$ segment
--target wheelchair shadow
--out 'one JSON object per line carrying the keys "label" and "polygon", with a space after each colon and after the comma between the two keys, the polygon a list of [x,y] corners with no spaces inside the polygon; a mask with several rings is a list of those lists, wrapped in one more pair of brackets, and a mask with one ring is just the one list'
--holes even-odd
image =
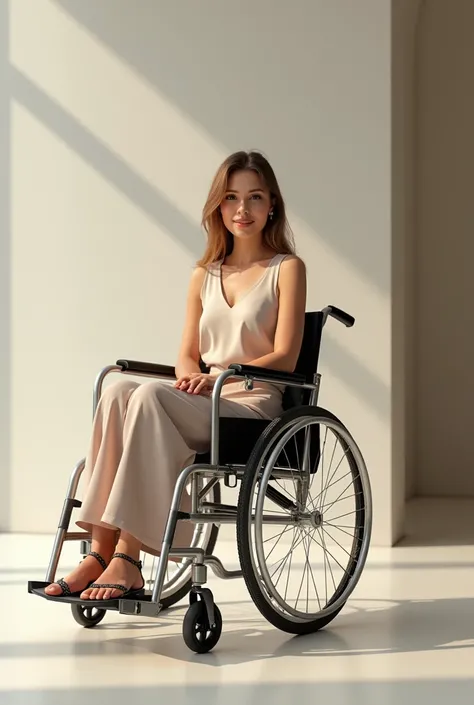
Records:
{"label": "wheelchair shadow", "polygon": [[224,618],[223,634],[219,643],[213,652],[203,655],[191,654],[184,644],[181,632],[183,614],[182,609],[167,613],[167,617],[160,621],[160,627],[170,626],[175,627],[172,634],[117,639],[122,648],[138,648],[147,652],[183,661],[198,662],[212,666],[234,665],[289,656],[308,657],[351,656],[474,648],[474,598],[455,598],[453,599],[383,601],[370,600],[370,606],[364,606],[364,600],[357,600],[350,608],[352,613],[339,615],[330,627],[310,635],[291,637],[275,629],[262,618],[246,619]]}

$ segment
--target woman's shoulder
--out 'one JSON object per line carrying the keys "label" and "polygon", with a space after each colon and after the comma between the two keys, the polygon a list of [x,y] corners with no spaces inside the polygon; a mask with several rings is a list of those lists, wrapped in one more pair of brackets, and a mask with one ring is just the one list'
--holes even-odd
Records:
{"label": "woman's shoulder", "polygon": [[193,269],[190,279],[190,287],[193,291],[201,293],[201,291],[205,285],[206,279],[208,274],[215,274],[218,270],[218,263],[213,263],[204,266],[202,265],[196,265]]}
{"label": "woman's shoulder", "polygon": [[306,268],[304,261],[300,257],[295,254],[287,254],[282,256],[281,265],[281,270],[287,272],[293,272],[297,274],[305,274]]}

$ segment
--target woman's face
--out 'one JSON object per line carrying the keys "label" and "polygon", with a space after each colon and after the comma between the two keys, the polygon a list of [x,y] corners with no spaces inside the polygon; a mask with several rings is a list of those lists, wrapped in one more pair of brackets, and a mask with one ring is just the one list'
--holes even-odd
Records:
{"label": "woman's face", "polygon": [[220,207],[223,220],[226,227],[234,236],[248,238],[262,232],[272,209],[272,203],[269,191],[257,173],[252,170],[241,170],[233,173],[229,179],[226,193]]}

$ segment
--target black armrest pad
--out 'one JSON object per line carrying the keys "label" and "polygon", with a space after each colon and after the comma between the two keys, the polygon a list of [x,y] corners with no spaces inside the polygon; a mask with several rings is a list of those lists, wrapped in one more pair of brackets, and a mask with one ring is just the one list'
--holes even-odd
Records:
{"label": "black armrest pad", "polygon": [[240,375],[250,377],[258,377],[265,380],[278,382],[302,384],[306,383],[306,377],[302,374],[270,369],[261,367],[242,364],[231,364],[228,369],[233,369]]}
{"label": "black armrest pad", "polygon": [[123,371],[154,376],[175,378],[175,369],[173,366],[129,360],[122,359],[117,360],[116,364],[121,367]]}

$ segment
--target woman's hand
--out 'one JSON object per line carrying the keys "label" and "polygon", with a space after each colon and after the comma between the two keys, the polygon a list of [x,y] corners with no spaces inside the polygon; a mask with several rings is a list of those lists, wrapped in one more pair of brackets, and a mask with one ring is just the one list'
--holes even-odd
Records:
{"label": "woman's hand", "polygon": [[175,388],[190,394],[199,394],[207,396],[210,396],[216,379],[208,374],[200,373],[191,373],[180,377],[179,377],[175,383]]}

